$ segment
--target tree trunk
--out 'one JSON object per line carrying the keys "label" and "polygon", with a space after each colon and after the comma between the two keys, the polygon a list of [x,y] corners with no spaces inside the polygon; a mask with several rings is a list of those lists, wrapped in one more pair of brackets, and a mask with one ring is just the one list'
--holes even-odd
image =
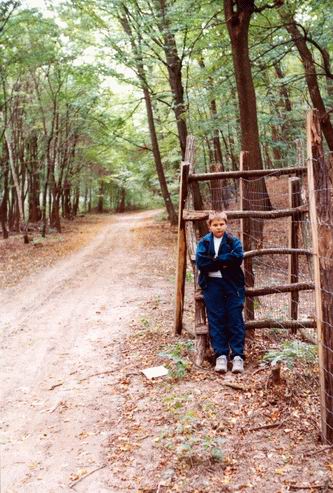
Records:
{"label": "tree trunk", "polygon": [[41,219],[40,202],[39,203],[40,186],[38,168],[38,147],[37,136],[33,135],[28,144],[28,153],[30,165],[28,169],[29,176],[28,179],[28,195],[29,217],[29,221],[33,223],[37,222]]}
{"label": "tree trunk", "polygon": [[8,162],[6,152],[5,153],[4,151],[2,160],[3,172],[3,194],[2,199],[0,205],[0,221],[2,229],[3,239],[7,239],[9,235],[6,227],[7,217],[8,190]]}
{"label": "tree trunk", "polygon": [[[290,112],[292,111],[292,106],[289,94],[288,88],[289,87],[284,84],[282,84],[279,88],[280,95],[282,100],[285,111]],[[282,70],[281,66],[277,61],[274,65],[275,72],[278,79],[282,80],[285,76]]]}
{"label": "tree trunk", "polygon": [[98,197],[97,212],[99,213],[103,213],[104,211],[104,183],[103,179],[100,179]]}
{"label": "tree trunk", "polygon": [[173,97],[173,110],[175,114],[179,141],[182,155],[182,160],[184,160],[186,148],[187,127],[185,118],[186,108],[184,101],[184,91],[182,81],[182,61],[178,54],[175,36],[170,25],[170,21],[168,17],[167,6],[165,0],[156,0],[156,4],[159,11],[158,15],[159,21],[159,28],[164,40],[163,48],[165,55],[169,82]]}
{"label": "tree trunk", "polygon": [[136,59],[136,64],[137,72],[141,85],[144,96],[149,130],[156,170],[158,177],[162,195],[168,215],[169,220],[172,225],[177,225],[177,217],[174,206],[172,202],[164,172],[157,136],[154,119],[152,103],[145,72],[141,47],[141,39],[139,35],[138,43],[134,40],[131,27],[128,18],[128,12],[125,6],[123,6],[125,15],[119,19],[122,25],[124,30],[128,36],[132,47],[133,53]]}
{"label": "tree trunk", "polygon": [[75,192],[73,200],[73,216],[76,217],[79,211],[80,193],[80,187],[79,185],[75,187]]}
{"label": "tree trunk", "polygon": [[[242,150],[249,152],[248,169],[263,169],[263,165],[259,140],[259,133],[257,117],[256,98],[251,69],[251,64],[249,55],[248,36],[249,26],[251,17],[254,11],[254,0],[242,1],[244,0],[224,0],[225,19],[231,41],[233,62],[236,80],[238,96],[240,118]],[[271,205],[267,191],[264,179],[260,179],[249,183],[250,200],[254,200],[255,208],[260,210],[271,209]],[[262,243],[263,225],[263,221],[251,221],[251,235],[254,239],[255,247]]]}
{"label": "tree trunk", "polygon": [[333,152],[333,127],[328,113],[321,95],[314,60],[311,52],[307,45],[306,39],[299,29],[294,18],[287,14],[281,14],[282,19],[287,23],[285,26],[292,38],[297,48],[303,64],[305,72],[305,76],[311,100],[313,104],[314,108],[318,109],[322,130],[328,145],[330,151]]}
{"label": "tree trunk", "polygon": [[57,232],[61,233],[61,229],[60,210],[60,203],[62,192],[61,194],[61,190],[55,183],[54,187],[52,197],[53,195],[50,223],[51,227],[52,227],[56,228]]}
{"label": "tree trunk", "polygon": [[66,179],[64,180],[63,191],[63,201],[62,199],[63,205],[63,216],[67,219],[71,219],[72,217],[72,209],[70,196],[71,194],[71,186],[68,180]]}
{"label": "tree trunk", "polygon": [[89,190],[89,194],[88,207],[88,211],[90,214],[92,207],[92,186],[90,185]]}
{"label": "tree trunk", "polygon": [[[215,163],[216,171],[224,171],[224,167],[223,160],[222,151],[218,127],[217,129],[217,125],[213,130],[213,137],[212,141],[213,143]],[[228,201],[226,191],[225,193],[226,180],[219,180],[220,191],[219,192],[221,202],[220,203],[220,210],[228,208]],[[217,118],[217,111],[216,102],[213,98],[210,103],[211,117],[215,122]]]}
{"label": "tree trunk", "polygon": [[121,213],[125,212],[125,204],[126,194],[126,190],[123,186],[120,191],[119,202],[117,209],[117,212]]}
{"label": "tree trunk", "polygon": [[23,233],[24,243],[29,243],[28,232],[28,223],[24,219],[24,203],[22,199],[22,193],[14,163],[12,153],[11,143],[6,129],[4,132],[4,135],[7,147],[9,162],[15,186],[17,201],[17,222],[18,222],[17,226],[18,232],[20,229],[20,219],[24,224],[24,228]]}

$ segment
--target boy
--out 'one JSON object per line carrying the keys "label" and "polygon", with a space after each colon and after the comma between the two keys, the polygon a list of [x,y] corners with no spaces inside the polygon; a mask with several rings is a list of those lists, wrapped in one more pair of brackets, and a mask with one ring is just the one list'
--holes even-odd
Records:
{"label": "boy", "polygon": [[243,260],[243,248],[239,239],[226,232],[227,226],[227,216],[225,212],[214,212],[209,215],[208,222],[210,233],[203,237],[198,244],[196,254],[196,262],[200,272],[199,279],[199,284],[203,291],[208,320],[210,338],[213,349],[217,356],[215,370],[222,373],[226,373],[227,369],[229,350],[233,362],[232,373],[242,373],[244,369],[244,355],[245,327],[242,314],[245,296],[244,275],[240,266]]}

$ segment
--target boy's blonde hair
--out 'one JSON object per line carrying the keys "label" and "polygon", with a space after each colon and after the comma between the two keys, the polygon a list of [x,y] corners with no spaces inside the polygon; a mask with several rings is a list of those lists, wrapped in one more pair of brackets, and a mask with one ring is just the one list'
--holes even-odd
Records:
{"label": "boy's blonde hair", "polygon": [[210,226],[213,220],[219,219],[225,221],[226,225],[228,221],[227,218],[227,214],[223,211],[211,211],[209,214],[209,216],[207,222],[209,226]]}

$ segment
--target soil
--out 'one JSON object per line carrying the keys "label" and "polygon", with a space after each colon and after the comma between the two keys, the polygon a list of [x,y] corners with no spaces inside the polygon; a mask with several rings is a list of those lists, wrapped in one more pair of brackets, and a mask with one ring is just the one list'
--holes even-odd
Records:
{"label": "soil", "polygon": [[[263,492],[268,493],[333,491],[332,475],[333,461],[332,451],[319,440],[318,362],[295,361],[293,368],[283,367],[281,385],[272,385],[270,368],[262,363],[262,355],[289,338],[278,331],[262,331],[247,343],[246,372],[242,375],[217,376],[208,362],[203,368],[194,367],[194,336],[189,332],[177,338],[173,334],[176,232],[159,219],[159,210],[146,212],[82,218],[76,225],[67,225],[62,235],[51,235],[41,247],[21,246],[22,239],[17,237],[0,241],[3,263],[1,280],[7,284],[0,290],[2,349],[2,491],[7,493],[110,492],[162,493],[167,492]],[[142,368],[163,365],[170,371],[166,376],[151,381],[143,375]],[[187,327],[192,327],[192,293],[188,288],[186,311]]]}

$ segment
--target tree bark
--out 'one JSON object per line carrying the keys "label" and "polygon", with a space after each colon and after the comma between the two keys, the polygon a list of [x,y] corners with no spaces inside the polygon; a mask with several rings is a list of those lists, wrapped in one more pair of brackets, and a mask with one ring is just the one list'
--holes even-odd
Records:
{"label": "tree bark", "polygon": [[131,27],[128,19],[126,6],[123,4],[124,15],[119,19],[124,30],[128,36],[131,44],[132,50],[136,60],[136,66],[138,77],[140,82],[144,97],[147,115],[148,124],[156,170],[158,177],[162,195],[168,215],[169,220],[172,225],[177,224],[177,217],[174,206],[172,202],[165,176],[163,165],[160,152],[154,118],[152,102],[146,78],[141,47],[141,39],[139,38],[138,43],[134,40]]}
{"label": "tree bark", "polygon": [[99,213],[103,213],[104,211],[104,183],[103,178],[100,179],[99,188],[99,194],[97,208],[97,212]]}
{"label": "tree bark", "polygon": [[30,165],[28,168],[28,193],[29,215],[29,221],[33,223],[37,222],[41,219],[40,202],[39,196],[40,192],[40,186],[38,164],[38,145],[37,136],[33,135],[30,139],[28,145],[28,153]]}
{"label": "tree bark", "polygon": [[[289,94],[288,87],[285,85],[281,85],[279,88],[280,95],[285,111],[290,112],[292,111],[292,106]],[[278,79],[282,80],[285,76],[282,70],[280,63],[276,62],[274,65],[275,73]]]}
{"label": "tree bark", "polygon": [[287,22],[285,26],[297,48],[303,64],[305,72],[305,76],[311,100],[313,104],[314,108],[318,109],[321,126],[324,135],[330,151],[333,152],[333,128],[329,114],[327,111],[321,94],[313,56],[307,45],[307,41],[305,35],[300,31],[294,18],[288,14],[281,14],[282,19]]}
{"label": "tree bark", "polygon": [[[224,6],[225,18],[231,42],[233,61],[237,87],[240,118],[242,150],[249,152],[248,169],[262,169],[263,165],[259,140],[259,133],[257,117],[256,98],[251,69],[251,64],[249,54],[248,35],[250,20],[255,8],[254,0],[224,0]],[[271,205],[264,179],[249,183],[249,188],[250,200],[255,199],[255,209],[270,209]],[[263,222],[252,222],[251,227],[251,233],[255,243],[260,244],[262,241]]]}
{"label": "tree bark", "polygon": [[7,154],[8,153],[4,152],[2,157],[3,177],[3,192],[2,199],[0,205],[0,221],[2,229],[3,238],[6,239],[9,237],[6,225],[7,219],[7,214],[8,192],[8,159]]}
{"label": "tree bark", "polygon": [[70,182],[66,179],[65,179],[63,187],[63,192],[62,197],[63,197],[62,201],[63,205],[63,216],[67,219],[71,219],[72,217],[71,195],[71,186]]}
{"label": "tree bark", "polygon": [[184,90],[182,82],[182,61],[178,54],[176,40],[171,28],[167,10],[167,5],[165,0],[156,0],[156,4],[159,11],[159,28],[164,40],[164,45],[163,47],[165,55],[169,82],[173,97],[173,110],[175,114],[179,140],[182,156],[182,160],[184,160],[186,148],[187,127],[185,115],[186,113],[186,106],[184,102]]}
{"label": "tree bark", "polygon": [[22,200],[22,194],[21,189],[17,175],[13,159],[12,153],[12,149],[10,139],[6,129],[4,133],[6,143],[8,152],[9,162],[15,187],[17,200],[18,214],[17,213],[18,221],[18,231],[20,228],[20,219],[24,224],[24,229],[23,233],[24,243],[29,243],[28,232],[28,225],[24,218],[24,204]]}

